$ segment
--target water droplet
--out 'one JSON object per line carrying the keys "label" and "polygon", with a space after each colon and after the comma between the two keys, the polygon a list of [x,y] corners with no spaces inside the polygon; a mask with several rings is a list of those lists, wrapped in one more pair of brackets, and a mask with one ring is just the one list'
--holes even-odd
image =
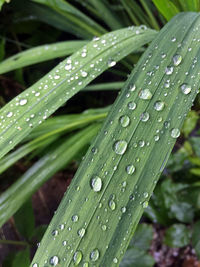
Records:
{"label": "water droplet", "polygon": [[182,60],[182,56],[177,54],[173,56],[173,60],[174,66],[178,66],[181,62]]}
{"label": "water droplet", "polygon": [[149,195],[148,192],[145,192],[144,195],[145,198],[148,198]]}
{"label": "water droplet", "polygon": [[112,198],[108,203],[109,207],[111,210],[115,210],[116,206],[116,204]]}
{"label": "water droplet", "polygon": [[81,74],[82,77],[87,77],[88,73],[86,71],[82,71]]}
{"label": "water droplet", "polygon": [[101,227],[103,231],[106,231],[107,230],[107,226],[106,225],[102,225],[102,227]]}
{"label": "water droplet", "polygon": [[126,207],[122,207],[121,210],[122,213],[125,213],[126,211]]}
{"label": "water droplet", "polygon": [[58,230],[53,230],[52,232],[52,236],[57,236],[59,234]]}
{"label": "water droplet", "polygon": [[136,107],[136,103],[132,101],[128,103],[128,108],[131,110],[135,110]]}
{"label": "water droplet", "polygon": [[86,229],[82,228],[78,230],[78,235],[82,238],[85,234],[85,230]]}
{"label": "water droplet", "polygon": [[152,98],[152,94],[149,89],[144,89],[139,92],[139,97],[144,100],[150,100]]}
{"label": "water droplet", "polygon": [[66,71],[71,70],[72,66],[70,63],[65,65],[65,70],[68,70]]}
{"label": "water droplet", "polygon": [[81,261],[82,259],[82,252],[81,251],[77,251],[74,253],[73,260],[75,264],[76,267]]}
{"label": "water droplet", "polygon": [[148,201],[144,201],[142,205],[143,208],[147,208],[148,206]]}
{"label": "water droplet", "polygon": [[130,86],[129,89],[131,92],[135,91],[136,87],[136,85],[134,84]]}
{"label": "water droplet", "polygon": [[9,118],[13,116],[13,112],[8,112],[6,116]]}
{"label": "water droplet", "polygon": [[190,85],[183,83],[185,84],[182,84],[180,88],[181,88],[181,91],[184,92],[182,93],[186,95],[190,93],[192,88],[191,87]]}
{"label": "water droplet", "polygon": [[156,142],[159,141],[160,138],[159,135],[155,135],[154,138],[154,139]]}
{"label": "water droplet", "polygon": [[91,182],[91,186],[92,188],[95,192],[99,192],[101,190],[102,186],[102,182],[101,178],[97,177],[99,176],[94,176],[96,177],[92,178]]}
{"label": "water droplet", "polygon": [[128,165],[126,168],[126,172],[131,175],[132,174],[135,172],[135,166],[131,164],[132,165]]}
{"label": "water droplet", "polygon": [[86,261],[83,265],[83,267],[89,267],[89,263],[87,262]]}
{"label": "water droplet", "polygon": [[108,67],[112,67],[116,65],[116,61],[112,60],[109,60],[108,63]]}
{"label": "water droplet", "polygon": [[60,78],[60,76],[59,75],[55,75],[54,78],[55,80],[56,78],[56,80]]}
{"label": "water droplet", "polygon": [[26,104],[27,103],[27,99],[21,99],[19,102],[20,105],[22,106]]}
{"label": "water droplet", "polygon": [[140,147],[144,147],[145,145],[145,141],[144,140],[140,140],[138,143],[138,144]]}
{"label": "water droplet", "polygon": [[172,37],[171,41],[174,42],[176,41],[176,37]]}
{"label": "water droplet", "polygon": [[34,267],[38,267],[40,266],[36,263],[35,263],[31,266]]}
{"label": "water droplet", "polygon": [[176,138],[178,138],[180,135],[180,130],[177,128],[173,128],[171,131],[171,137]]}
{"label": "water droplet", "polygon": [[140,119],[140,120],[144,122],[148,121],[150,116],[148,112],[145,112],[141,114]]}
{"label": "water droplet", "polygon": [[122,115],[124,116],[121,116],[119,120],[122,126],[123,127],[127,127],[128,126],[130,122],[130,118],[126,115]]}
{"label": "water droplet", "polygon": [[114,144],[113,148],[116,154],[123,155],[125,152],[127,148],[127,142],[123,140],[118,140],[120,141],[116,141]]}
{"label": "water droplet", "polygon": [[165,105],[164,102],[160,101],[156,101],[154,104],[154,109],[158,111],[162,111],[163,110]]}
{"label": "water droplet", "polygon": [[116,258],[114,258],[113,261],[116,265],[118,263],[118,259]]}
{"label": "water droplet", "polygon": [[72,219],[73,222],[77,222],[79,218],[78,215],[73,215],[71,219]]}
{"label": "water droplet", "polygon": [[56,256],[52,256],[49,261],[50,265],[54,266],[58,265],[59,261],[59,258]]}
{"label": "water droplet", "polygon": [[171,66],[167,66],[169,67],[166,67],[165,71],[166,75],[171,75],[173,72],[173,67]]}
{"label": "water droplet", "polygon": [[90,259],[93,261],[97,261],[100,255],[99,250],[98,249],[94,249],[90,254]]}

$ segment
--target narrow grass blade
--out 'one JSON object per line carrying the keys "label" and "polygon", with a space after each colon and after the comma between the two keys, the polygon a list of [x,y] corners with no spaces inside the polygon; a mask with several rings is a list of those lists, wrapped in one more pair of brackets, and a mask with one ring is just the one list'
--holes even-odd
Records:
{"label": "narrow grass blade", "polygon": [[9,0],[0,0],[0,11],[1,11],[3,4],[7,2],[8,4]]}
{"label": "narrow grass blade", "polygon": [[[200,35],[200,15],[196,13],[181,13],[170,21],[160,32],[141,58],[111,110],[101,131],[87,153],[56,213],[44,237],[32,263],[40,266],[54,262],[58,266],[90,265],[103,266],[118,266],[120,262],[144,210],[161,173],[166,163],[178,136],[185,117],[190,108],[198,92],[200,79],[200,47],[199,43]],[[65,223],[65,231],[59,231],[60,223]],[[59,234],[55,237],[51,233],[57,229]],[[65,239],[67,246],[62,245]]]}
{"label": "narrow grass blade", "polygon": [[92,84],[84,88],[84,91],[96,91],[111,90],[118,90],[122,88],[124,84],[124,82],[110,82],[106,83]]}
{"label": "narrow grass blade", "polygon": [[82,128],[87,125],[96,121],[101,120],[105,118],[107,114],[107,112],[96,114],[87,114],[75,115],[61,116],[61,118],[52,118],[48,120],[38,127],[29,135],[29,138],[37,138],[23,145],[13,152],[10,153],[1,159],[0,160],[0,174],[2,173],[20,159],[37,149],[39,153],[41,148],[45,147],[53,142],[59,138],[62,134],[78,129]]}
{"label": "narrow grass blade", "polygon": [[199,0],[179,0],[179,2],[184,11],[196,11],[198,12],[200,7],[200,3]]}
{"label": "narrow grass blade", "polygon": [[150,22],[150,24],[154,29],[159,30],[160,30],[160,28],[155,16],[153,13],[153,9],[152,11],[149,1],[144,0],[140,0],[141,3],[144,9],[148,15]]}
{"label": "narrow grass blade", "polygon": [[1,120],[0,125],[0,158],[10,150],[32,131],[32,129],[40,124],[56,110],[74,95],[82,89],[104,71],[110,67],[114,66],[118,60],[119,61],[133,51],[141,47],[146,43],[150,42],[155,36],[157,32],[147,29],[145,30],[138,27],[129,27],[131,28],[124,29],[109,33],[101,37],[95,39],[70,57],[63,61],[50,72],[28,89],[26,90],[15,98],[0,110],[0,116]]}
{"label": "narrow grass blade", "polygon": [[61,141],[59,147],[57,143],[44,157],[43,157],[37,162],[21,177],[3,193],[0,196],[0,227],[12,216],[35,191],[39,188],[51,177],[58,171],[62,169],[80,152],[89,144],[91,140],[97,133],[99,129],[100,125],[98,124],[93,124],[70,137],[66,140]]}
{"label": "narrow grass blade", "polygon": [[167,20],[168,21],[174,16],[180,12],[174,3],[170,1],[166,0],[153,0],[153,2],[159,11]]}
{"label": "narrow grass blade", "polygon": [[110,9],[110,8],[107,2],[96,0],[89,0],[89,2],[93,5],[100,15],[104,22],[105,23],[109,26],[111,30],[116,30],[125,26],[120,20],[119,16],[118,18],[114,11]]}
{"label": "narrow grass blade", "polygon": [[68,21],[74,25],[80,30],[87,32],[92,36],[98,36],[106,32],[103,27],[83,13],[75,7],[67,2],[68,1],[60,0],[31,0],[34,2],[42,4],[47,6],[51,8],[57,12],[60,15],[66,18],[67,22]]}
{"label": "narrow grass blade", "polygon": [[87,41],[64,41],[66,42],[61,42],[53,44],[39,46],[39,47],[32,48],[25,51],[19,53],[1,62],[0,63],[0,74],[14,70],[20,68],[49,60],[60,57],[64,57],[65,56],[70,55],[79,49],[83,46],[87,44]]}

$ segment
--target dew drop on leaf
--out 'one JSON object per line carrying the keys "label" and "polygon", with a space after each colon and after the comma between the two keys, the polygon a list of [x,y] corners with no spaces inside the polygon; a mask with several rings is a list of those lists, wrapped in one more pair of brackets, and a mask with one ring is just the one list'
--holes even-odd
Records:
{"label": "dew drop on leaf", "polygon": [[85,234],[85,228],[82,228],[78,230],[78,235],[82,238]]}
{"label": "dew drop on leaf", "polygon": [[92,178],[91,181],[91,185],[92,189],[96,192],[99,192],[101,190],[102,186],[102,182],[101,178],[100,178],[97,176],[96,176]]}
{"label": "dew drop on leaf", "polygon": [[182,56],[177,54],[173,56],[173,60],[174,66],[178,66],[181,62],[182,60]]}
{"label": "dew drop on leaf", "polygon": [[99,258],[100,254],[98,249],[94,249],[90,254],[90,257],[91,261],[97,261]]}
{"label": "dew drop on leaf", "polygon": [[58,256],[52,256],[49,261],[49,264],[52,266],[57,266],[59,262],[59,260]]}
{"label": "dew drop on leaf", "polygon": [[165,71],[166,75],[171,75],[173,72],[173,67],[171,66],[167,66],[169,67],[166,67]]}
{"label": "dew drop on leaf", "polygon": [[144,89],[139,92],[139,97],[144,100],[150,100],[152,98],[152,94],[149,89]]}
{"label": "dew drop on leaf", "polygon": [[148,112],[145,112],[141,114],[140,119],[140,120],[144,122],[148,121],[150,116]]}
{"label": "dew drop on leaf", "polygon": [[136,108],[136,103],[132,101],[128,103],[128,108],[131,110],[135,110]]}
{"label": "dew drop on leaf", "polygon": [[131,164],[127,166],[126,169],[127,174],[131,174],[130,175],[134,173],[135,171],[135,166]]}
{"label": "dew drop on leaf", "polygon": [[6,116],[9,118],[13,116],[13,112],[8,112]]}
{"label": "dew drop on leaf", "polygon": [[147,208],[148,206],[148,201],[144,201],[142,205],[143,208]]}
{"label": "dew drop on leaf", "polygon": [[178,138],[180,135],[180,130],[177,128],[173,128],[171,131],[171,137],[176,138]]}
{"label": "dew drop on leaf", "polygon": [[89,263],[87,262],[86,261],[83,265],[83,267],[89,267]]}
{"label": "dew drop on leaf", "polygon": [[82,252],[80,251],[77,251],[74,253],[73,260],[76,267],[81,261],[82,259]]}
{"label": "dew drop on leaf", "polygon": [[121,125],[123,126],[121,127],[127,127],[130,123],[130,118],[126,115],[122,115],[124,116],[121,116],[119,120]]}
{"label": "dew drop on leaf", "polygon": [[34,267],[38,267],[40,266],[36,263],[35,263],[31,266]]}
{"label": "dew drop on leaf", "polygon": [[114,209],[115,211],[116,205],[113,199],[111,199],[108,203],[109,208],[113,211]]}
{"label": "dew drop on leaf", "polygon": [[125,152],[127,148],[127,142],[123,140],[118,140],[120,141],[116,141],[114,144],[113,148],[116,154],[123,155]]}
{"label": "dew drop on leaf", "polygon": [[112,67],[116,65],[116,61],[112,60],[109,60],[108,63],[108,67]]}
{"label": "dew drop on leaf", "polygon": [[160,101],[156,101],[154,104],[154,109],[158,111],[162,111],[163,110],[165,105],[164,102]]}
{"label": "dew drop on leaf", "polygon": [[77,222],[79,218],[78,215],[73,215],[71,219],[72,219],[73,222]]}
{"label": "dew drop on leaf", "polygon": [[21,99],[19,102],[20,105],[22,106],[26,104],[27,103],[27,99]]}
{"label": "dew drop on leaf", "polygon": [[187,84],[183,83],[185,84],[183,84],[180,86],[181,90],[183,93],[184,94],[186,95],[190,93],[191,91],[191,86]]}
{"label": "dew drop on leaf", "polygon": [[116,265],[118,263],[118,259],[116,258],[114,258],[113,261]]}
{"label": "dew drop on leaf", "polygon": [[107,226],[106,225],[102,225],[102,227],[101,227],[103,231],[106,231],[107,230]]}

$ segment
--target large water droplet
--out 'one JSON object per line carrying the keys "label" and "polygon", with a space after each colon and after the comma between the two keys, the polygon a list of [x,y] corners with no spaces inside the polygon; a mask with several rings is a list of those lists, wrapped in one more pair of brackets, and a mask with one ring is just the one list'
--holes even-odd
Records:
{"label": "large water droplet", "polygon": [[13,116],[13,112],[8,112],[6,116],[9,118]]}
{"label": "large water droplet", "polygon": [[116,265],[118,263],[118,259],[116,258],[114,258],[113,261]]}
{"label": "large water droplet", "polygon": [[183,93],[183,94],[187,94],[186,95],[190,93],[192,88],[191,87],[190,85],[183,83],[185,84],[183,84],[180,86],[181,90]]}
{"label": "large water droplet", "polygon": [[182,60],[182,56],[177,54],[173,56],[173,60],[174,66],[178,66],[181,62]]}
{"label": "large water droplet", "polygon": [[112,60],[109,60],[108,63],[108,67],[112,67],[116,65],[116,61]]}
{"label": "large water droplet", "polygon": [[101,190],[102,186],[102,182],[101,178],[100,178],[97,176],[96,176],[92,178],[91,181],[91,185],[92,189],[96,192],[99,192]]}
{"label": "large water droplet", "polygon": [[139,97],[144,100],[150,100],[152,98],[152,94],[149,89],[144,89],[139,92]]}
{"label": "large water droplet", "polygon": [[90,259],[93,261],[97,261],[100,255],[99,250],[98,249],[94,249],[90,254]]}
{"label": "large water droplet", "polygon": [[27,103],[27,99],[21,99],[19,102],[20,105],[22,106],[26,104]]}
{"label": "large water droplet", "polygon": [[177,128],[173,128],[171,131],[171,137],[176,138],[178,138],[180,135],[180,130]]}
{"label": "large water droplet", "polygon": [[57,266],[59,262],[59,260],[58,256],[52,256],[49,261],[50,265],[55,266]]}
{"label": "large water droplet", "polygon": [[144,122],[148,121],[150,116],[148,112],[145,112],[141,114],[140,119],[140,120]]}
{"label": "large water droplet", "polygon": [[85,230],[86,229],[82,228],[78,230],[78,235],[82,238],[85,234]]}
{"label": "large water droplet", "polygon": [[173,72],[173,67],[172,66],[168,66],[165,70],[166,75],[171,75]]}
{"label": "large water droplet", "polygon": [[31,266],[34,267],[38,267],[40,266],[36,263],[35,263]]}
{"label": "large water droplet", "polygon": [[121,116],[119,120],[121,125],[123,126],[121,127],[127,127],[128,126],[130,122],[130,118],[126,115],[122,115],[124,116]]}
{"label": "large water droplet", "polygon": [[77,251],[74,253],[73,260],[76,267],[81,261],[82,259],[82,252],[80,251]]}
{"label": "large water droplet", "polygon": [[120,141],[116,141],[114,144],[113,148],[116,154],[123,155],[125,152],[127,148],[127,142],[123,140],[118,140]]}
{"label": "large water droplet", "polygon": [[135,110],[137,105],[136,104],[136,103],[132,101],[128,103],[128,108],[131,110]]}
{"label": "large water droplet", "polygon": [[154,109],[158,111],[162,111],[163,110],[165,105],[164,102],[160,101],[156,101],[154,104]]}
{"label": "large water droplet", "polygon": [[126,172],[131,175],[132,174],[135,172],[135,166],[131,164],[126,167]]}
{"label": "large water droplet", "polygon": [[77,222],[79,218],[78,215],[73,215],[71,219],[72,219],[73,222]]}
{"label": "large water droplet", "polygon": [[116,206],[116,205],[113,199],[111,199],[108,203],[109,207],[111,210],[115,210]]}

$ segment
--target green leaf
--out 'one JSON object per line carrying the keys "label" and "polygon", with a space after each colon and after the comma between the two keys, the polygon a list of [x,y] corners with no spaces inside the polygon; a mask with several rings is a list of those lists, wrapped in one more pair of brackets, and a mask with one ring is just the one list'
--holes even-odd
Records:
{"label": "green leaf", "polygon": [[152,225],[150,225],[142,223],[143,224],[139,224],[134,235],[134,236],[131,241],[129,245],[129,247],[137,248],[143,250],[148,250],[150,247],[151,243],[153,239],[153,230]]}
{"label": "green leaf", "polygon": [[[195,58],[199,59],[200,55],[198,39],[200,38],[200,15],[195,13],[181,13],[170,21],[160,32],[143,55],[129,77],[121,93],[112,107],[103,127],[87,153],[44,236],[32,262],[41,265],[54,259],[64,266],[71,266],[87,262],[99,266],[113,266],[113,260],[119,264],[144,210],[148,206],[148,202],[157,181],[165,166],[172,149],[180,132],[185,115],[190,109],[199,89],[199,68],[200,60],[195,60],[195,67],[192,67]],[[59,231],[59,223],[66,222],[65,231]],[[184,82],[192,86],[192,90],[184,88],[180,87]],[[62,243],[65,239],[70,246],[70,250],[66,250]],[[58,234],[55,241],[51,234],[53,230],[58,230]],[[170,78],[170,86],[164,86]],[[184,75],[187,71],[191,75]],[[180,57],[174,57],[177,53]],[[190,53],[187,51],[191,46]],[[62,261],[65,256],[66,262]]]}
{"label": "green leaf", "polygon": [[59,57],[61,57],[69,55],[73,53],[83,46],[88,42],[84,41],[64,41],[66,42],[61,42],[53,44],[50,44],[44,45],[26,50],[15,55],[7,59],[0,63],[0,74],[14,70],[20,68],[41,62],[42,62]]}
{"label": "green leaf", "polygon": [[1,39],[0,40],[0,62],[4,59],[5,53],[5,39],[3,38]]}
{"label": "green leaf", "polygon": [[189,244],[190,238],[190,233],[188,229],[185,225],[181,224],[174,224],[170,228],[169,227],[165,233],[164,242],[167,246],[172,247],[178,248],[179,247],[183,247]]}
{"label": "green leaf", "polygon": [[200,137],[191,137],[189,140],[196,155],[200,158]]}
{"label": "green leaf", "polygon": [[4,3],[9,3],[11,1],[9,0],[0,0],[0,10],[1,10]]}
{"label": "green leaf", "polygon": [[190,173],[191,173],[197,176],[200,176],[200,168],[192,168],[190,169]]}
{"label": "green leaf", "polygon": [[87,145],[96,134],[99,128],[99,124],[89,126],[76,134],[67,139],[61,140],[59,147],[57,143],[51,148],[49,152],[38,161],[21,177],[5,191],[0,195],[0,227],[10,218],[37,189],[46,181],[51,177],[58,171],[65,167],[74,157],[78,153]]}
{"label": "green leaf", "polygon": [[132,248],[127,250],[124,257],[121,262],[119,266],[122,267],[152,267],[155,263],[155,261],[152,256],[147,254],[147,253],[136,248]]}
{"label": "green leaf", "polygon": [[198,12],[199,10],[199,0],[179,0],[179,2],[182,7],[184,11],[194,11]]}
{"label": "green leaf", "polygon": [[38,244],[38,242],[40,242],[47,228],[47,225],[42,225],[38,226],[38,227],[34,229],[32,236],[32,239],[36,239]]}
{"label": "green leaf", "polygon": [[12,265],[12,267],[25,267],[29,266],[30,262],[30,255],[29,248],[26,249],[21,251],[17,253],[13,260]]}
{"label": "green leaf", "polygon": [[188,115],[185,120],[182,128],[182,131],[186,138],[187,137],[188,137],[189,134],[193,131],[196,126],[197,122],[199,118],[198,114],[197,113],[197,112],[192,110],[192,111],[189,112]]}
{"label": "green leaf", "polygon": [[168,0],[153,0],[153,2],[159,11],[167,20],[168,21],[173,17],[180,12],[176,6],[172,1]]}
{"label": "green leaf", "polygon": [[173,204],[172,204],[171,208],[170,206],[171,216],[172,216],[181,222],[187,223],[191,223],[193,221],[194,215],[194,208],[188,203],[181,202],[177,202]]}
{"label": "green leaf", "polygon": [[14,218],[16,227],[19,232],[22,236],[28,240],[30,240],[31,235],[32,236],[35,226],[35,221],[33,209],[31,200],[29,198],[29,200],[25,202],[15,215]]}
{"label": "green leaf", "polygon": [[10,150],[32,131],[32,128],[36,127],[69,99],[83,88],[90,82],[108,68],[114,65],[118,61],[130,53],[153,39],[157,32],[150,30],[144,30],[137,27],[133,27],[112,32],[92,41],[69,58],[63,61],[50,72],[28,89],[26,90],[15,98],[0,110],[0,116],[4,122],[0,127],[0,158]]}
{"label": "green leaf", "polygon": [[192,242],[192,246],[194,247],[196,254],[199,260],[200,258],[200,238],[199,240],[200,234],[200,221],[198,221],[194,224],[192,232],[192,236],[191,240]]}

